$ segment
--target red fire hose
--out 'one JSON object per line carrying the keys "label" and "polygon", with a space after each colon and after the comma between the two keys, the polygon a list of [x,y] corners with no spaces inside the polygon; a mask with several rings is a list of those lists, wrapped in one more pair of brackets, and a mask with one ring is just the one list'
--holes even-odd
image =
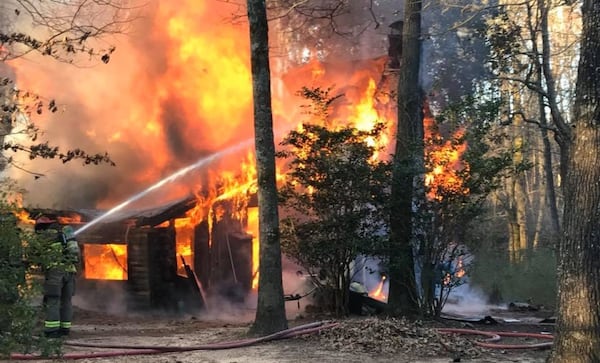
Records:
{"label": "red fire hose", "polygon": [[[70,360],[91,358],[158,354],[172,352],[180,352],[200,350],[214,350],[244,347],[259,343],[280,339],[284,339],[312,333],[339,325],[338,323],[327,321],[322,321],[299,326],[261,337],[245,339],[236,341],[216,343],[193,346],[186,346],[182,347],[174,346],[154,346],[132,345],[104,344],[65,342],[65,345],[81,347],[106,348],[113,349],[126,349],[117,351],[103,352],[79,353],[68,353],[60,356],[61,359]],[[33,360],[48,359],[48,357],[37,355],[13,353],[10,358],[14,360]]]}
{"label": "red fire hose", "polygon": [[553,335],[534,333],[508,332],[494,331],[483,331],[468,329],[461,329],[443,328],[437,330],[442,333],[453,334],[482,335],[490,337],[490,338],[483,341],[474,341],[474,344],[489,349],[540,349],[552,347],[553,342],[548,342],[528,344],[501,344],[493,343],[500,340],[502,336],[509,337],[519,337],[540,339],[547,340],[553,340]]}
{"label": "red fire hose", "polygon": [[[66,341],[64,345],[79,347],[122,349],[117,351],[78,353],[68,353],[59,357],[62,359],[69,360],[139,355],[161,354],[171,352],[182,352],[200,350],[214,350],[238,348],[269,341],[289,338],[312,333],[337,326],[339,323],[328,321],[321,321],[295,327],[265,336],[234,341],[191,346],[156,346],[82,343]],[[538,349],[550,347],[552,342],[529,344],[498,344],[502,336],[511,337],[521,337],[551,340],[554,336],[542,334],[471,330],[473,329],[462,329],[442,328],[437,331],[447,334],[483,335],[489,338],[482,341],[473,341],[476,345],[490,349]],[[49,359],[39,355],[12,353],[11,360],[32,360]]]}

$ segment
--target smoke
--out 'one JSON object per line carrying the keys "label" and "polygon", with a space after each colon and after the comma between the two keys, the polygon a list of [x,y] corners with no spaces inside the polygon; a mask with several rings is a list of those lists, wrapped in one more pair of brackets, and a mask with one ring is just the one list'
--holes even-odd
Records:
{"label": "smoke", "polygon": [[[72,301],[73,305],[88,311],[97,311],[117,315],[121,315],[128,312],[128,301],[126,285],[123,283],[112,281],[92,280],[86,280],[84,286],[78,286]],[[95,286],[88,286],[92,284]]]}
{"label": "smoke", "polygon": [[[232,15],[238,8],[227,3],[186,0],[178,3],[151,1],[142,7],[126,33],[101,40],[90,39],[90,46],[117,46],[107,65],[79,54],[74,65],[58,62],[46,57],[31,55],[7,63],[15,73],[17,86],[57,101],[59,112],[34,115],[33,119],[45,132],[43,138],[65,149],[81,148],[92,153],[108,152],[118,166],[82,166],[77,161],[62,165],[55,161],[29,160],[25,155],[15,158],[23,169],[45,174],[43,178],[34,178],[32,174],[14,167],[8,173],[30,192],[24,200],[27,205],[61,209],[109,208],[175,171],[207,155],[253,136],[251,75],[249,67],[249,43],[246,23],[232,20]],[[391,1],[356,1],[335,19],[338,33],[317,43],[318,34],[278,32],[271,39],[281,56],[272,58],[275,124],[277,132],[298,124],[299,104],[304,103],[294,95],[301,86],[310,85],[311,73],[301,77],[282,77],[299,58],[291,56],[290,45],[312,49],[329,49],[326,61],[334,64],[319,86],[324,87],[335,85],[350,95],[354,86],[364,87],[365,81],[356,78],[357,69],[366,65],[350,61],[370,60],[387,54],[387,36],[390,24],[402,18],[402,5]],[[454,88],[437,92],[439,99],[462,94],[469,88],[469,80],[457,79],[461,74],[470,79],[482,73],[483,62],[477,57],[480,41],[458,37],[456,32],[446,32],[459,17],[456,12],[428,7],[424,13],[424,28],[429,36],[424,38],[423,83],[428,93],[441,80],[451,77]],[[157,199],[174,199],[206,182],[208,172],[203,172],[200,181],[164,191]],[[33,26],[23,16],[11,26],[24,33],[34,32]],[[233,156],[219,164],[220,168],[236,170],[239,158]],[[460,61],[470,71],[456,71]],[[464,57],[456,58],[459,47]]]}
{"label": "smoke", "polygon": [[[307,306],[313,304],[312,297],[315,287],[310,278],[302,268],[284,256],[282,259],[282,280],[284,296],[290,298],[285,300],[285,305],[286,315],[288,319],[294,319],[302,317]],[[248,321],[254,320],[257,306],[257,291],[252,291],[246,298],[244,307],[246,314],[250,314]],[[239,305],[237,311],[226,304],[225,312],[220,306],[218,313],[211,310],[208,314],[213,318],[219,318],[234,310],[234,314],[241,315]]]}
{"label": "smoke", "polygon": [[439,109],[451,103],[459,101],[462,97],[470,94],[475,90],[475,85],[489,75],[489,71],[486,67],[488,51],[484,38],[481,31],[484,27],[484,19],[490,13],[476,8],[470,8],[472,1],[457,0],[452,6],[432,3],[425,4],[422,16],[423,41],[420,79],[423,87],[435,109]]}
{"label": "smoke", "polygon": [[[22,167],[46,175],[40,179],[18,168],[10,169],[10,176],[18,180],[29,192],[26,201],[27,205],[60,208],[106,208],[200,158],[246,139],[252,134],[251,111],[251,96],[247,32],[244,27],[225,23],[232,7],[222,3],[212,4],[209,10],[203,2],[189,1],[187,5],[167,2],[154,2],[143,8],[138,20],[132,23],[128,33],[106,40],[117,47],[109,63],[83,67],[73,66],[35,55],[9,62],[16,75],[17,86],[57,101],[59,112],[35,115],[34,120],[44,131],[43,138],[65,150],[80,148],[92,153],[108,152],[118,166],[82,166],[77,161],[62,165],[55,161],[29,160],[23,155],[15,159]],[[20,30],[27,32],[31,28],[21,23]]]}
{"label": "smoke", "polygon": [[466,283],[456,287],[453,287],[446,303],[443,308],[443,312],[464,315],[488,315],[492,310],[505,309],[505,306],[490,304],[488,296],[480,289],[467,283]]}

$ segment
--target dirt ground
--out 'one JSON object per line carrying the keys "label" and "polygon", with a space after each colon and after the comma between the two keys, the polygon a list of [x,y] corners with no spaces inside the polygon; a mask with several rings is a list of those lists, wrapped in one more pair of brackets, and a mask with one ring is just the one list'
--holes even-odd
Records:
{"label": "dirt ground", "polygon": [[[231,349],[197,350],[193,351],[144,355],[117,356],[101,358],[84,358],[75,361],[91,363],[112,362],[188,363],[195,362],[218,363],[222,362],[235,363],[263,362],[268,363],[315,362],[430,362],[436,363],[457,361],[497,363],[502,362],[543,362],[548,354],[548,350],[490,350],[482,349],[478,357],[463,357],[459,360],[449,352],[433,356],[412,351],[392,354],[379,352],[344,349],[352,346],[356,342],[348,341],[347,346],[333,347],[320,339],[317,333],[308,336],[277,340]],[[195,346],[226,342],[234,342],[246,339],[252,312],[241,314],[233,313],[219,317],[187,316],[169,316],[154,314],[112,314],[77,308],[75,314],[75,325],[64,349],[66,354],[83,354],[101,352],[132,351],[132,349],[109,349],[71,346],[70,343],[141,346]],[[552,333],[552,326],[546,326],[534,323],[487,325],[446,320],[446,321],[430,323],[440,327],[472,328],[484,330]],[[290,320],[290,327],[306,324],[324,318],[320,317],[303,315]],[[502,342],[521,343],[531,343],[534,341],[519,338]],[[51,362],[48,360],[38,360],[38,362]],[[464,336],[464,339],[478,339]],[[59,359],[52,362],[65,360]]]}

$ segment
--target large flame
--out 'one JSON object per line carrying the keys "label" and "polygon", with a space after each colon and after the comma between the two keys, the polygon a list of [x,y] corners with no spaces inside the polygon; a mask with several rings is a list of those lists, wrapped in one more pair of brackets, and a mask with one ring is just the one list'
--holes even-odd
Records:
{"label": "large flame", "polygon": [[[44,58],[37,62],[18,60],[10,63],[15,69],[18,87],[49,97],[56,98],[60,112],[40,115],[36,120],[46,131],[45,137],[64,147],[84,147],[92,151],[109,151],[118,168],[69,168],[32,183],[25,175],[26,188],[36,192],[43,185],[44,193],[31,193],[29,202],[46,205],[110,208],[146,186],[153,184],[164,176],[196,160],[252,137],[252,89],[249,56],[249,38],[246,24],[233,25],[227,20],[235,9],[230,5],[201,1],[185,0],[176,2],[150,2],[142,21],[135,21],[133,35],[119,39],[117,50],[109,64],[90,68],[69,68]],[[183,186],[172,184],[169,189],[162,189],[154,202],[176,198],[211,180],[198,180],[195,184],[186,179]],[[238,164],[235,157],[221,160],[218,166],[236,172]],[[62,187],[64,175],[79,182],[67,188]],[[43,162],[34,162],[30,168],[47,171]],[[110,184],[110,193],[105,189]]]}
{"label": "large flame", "polygon": [[[246,23],[230,21],[236,8],[226,2],[211,2],[195,0],[150,2],[142,21],[136,22],[130,36],[119,39],[117,50],[108,64],[91,68],[66,67],[43,58],[38,62],[19,60],[13,61],[18,87],[57,99],[60,111],[54,114],[44,114],[38,119],[48,138],[66,148],[82,147],[94,151],[109,151],[118,167],[82,168],[73,164],[59,171],[50,170],[47,177],[33,182],[30,175],[13,170],[15,178],[22,177],[24,187],[31,190],[29,203],[80,208],[110,208],[176,170],[206,156],[253,138],[252,93],[248,31]],[[299,105],[308,103],[295,94],[302,86],[328,88],[333,87],[332,95],[343,94],[332,115],[334,124],[351,124],[362,130],[370,130],[379,120],[388,123],[388,133],[382,140],[384,146],[389,143],[394,122],[395,104],[379,90],[385,82],[382,76],[387,58],[383,57],[361,61],[324,63],[314,59],[294,67],[273,67],[273,107],[276,138],[304,121]],[[208,168],[169,186],[150,198],[152,205],[193,193],[198,195],[198,206],[175,222],[178,265],[181,273],[181,255],[189,265],[193,260],[193,226],[211,213],[221,213],[211,209],[214,202],[225,199],[233,200],[240,214],[233,217],[247,221],[246,229],[253,237],[253,276],[258,277],[258,211],[252,208],[246,211],[250,197],[256,193],[256,171],[254,154],[247,149],[240,154],[233,153],[211,163]],[[127,256],[118,245],[86,245],[86,262],[92,275],[110,278],[127,278],[123,266]],[[442,169],[435,168],[429,183],[434,183],[453,168],[445,161]],[[34,161],[30,168],[45,170],[50,168],[42,161]],[[88,257],[107,265],[104,272],[97,262],[89,262]],[[286,173],[278,169],[279,180]],[[282,60],[276,59],[271,62],[277,66]]]}

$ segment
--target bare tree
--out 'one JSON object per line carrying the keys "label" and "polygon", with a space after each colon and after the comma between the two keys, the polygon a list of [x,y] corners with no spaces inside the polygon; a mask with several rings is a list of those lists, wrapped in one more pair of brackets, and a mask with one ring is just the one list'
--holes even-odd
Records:
{"label": "bare tree", "polygon": [[[80,149],[62,150],[46,141],[40,141],[44,132],[33,121],[34,116],[45,112],[56,112],[58,108],[56,102],[47,95],[40,95],[18,88],[10,70],[10,62],[18,58],[39,55],[70,64],[76,64],[80,61],[108,63],[115,47],[103,42],[109,36],[126,32],[128,25],[135,19],[138,6],[132,5],[130,0],[82,0],[70,1],[48,0],[7,0],[0,4],[2,15],[0,19],[0,101],[2,108],[0,112],[1,123],[0,134],[0,171],[8,165],[23,168],[15,163],[9,152],[18,152],[27,153],[30,159],[40,158],[59,159],[64,163],[78,159],[85,164],[113,163],[107,153],[90,154]],[[6,141],[7,136],[17,134],[24,135],[27,141]],[[36,178],[43,175],[29,170]]]}
{"label": "bare tree", "polygon": [[47,1],[37,0],[9,0],[2,3],[0,8],[4,14],[0,30],[0,60],[7,61],[32,53],[37,53],[70,63],[74,61],[74,55],[83,53],[93,57],[98,57],[104,63],[108,62],[115,49],[113,46],[98,42],[109,36],[126,32],[130,23],[136,18],[136,11],[141,7],[132,4],[131,0],[83,0],[69,1],[51,0]]}
{"label": "bare tree", "polygon": [[[561,191],[556,182],[558,173],[564,181],[564,170],[556,171],[566,165],[566,160],[554,160],[553,154],[559,155],[558,148],[567,148],[571,132],[567,115],[575,79],[570,70],[573,66],[573,59],[577,59],[576,39],[578,31],[578,16],[574,6],[543,0],[531,0],[520,2],[507,0],[500,3],[504,6],[497,17],[488,19],[488,39],[492,45],[492,69],[505,94],[506,113],[509,119],[503,126],[509,125],[514,137],[515,158],[523,161],[515,163],[512,188],[506,192],[508,199],[506,205],[515,207],[507,210],[512,219],[508,221],[512,232],[510,245],[518,256],[521,249],[539,246],[541,231],[546,235],[546,247],[555,247],[561,233],[560,219]],[[521,227],[536,219],[538,224],[532,239],[530,231]],[[531,201],[540,200],[528,206],[520,203],[525,200],[528,195]],[[529,169],[532,161],[539,163],[542,167]],[[539,229],[544,219],[550,228]],[[536,143],[540,151],[536,153]],[[524,210],[527,214],[524,219]]]}
{"label": "bare tree", "polygon": [[250,31],[251,61],[253,84],[255,140],[256,159],[258,186],[260,255],[258,301],[256,316],[251,331],[256,334],[270,334],[287,328],[282,280],[282,270],[278,208],[278,200],[275,170],[275,151],[271,102],[268,32],[268,25],[265,0],[247,0]]}

